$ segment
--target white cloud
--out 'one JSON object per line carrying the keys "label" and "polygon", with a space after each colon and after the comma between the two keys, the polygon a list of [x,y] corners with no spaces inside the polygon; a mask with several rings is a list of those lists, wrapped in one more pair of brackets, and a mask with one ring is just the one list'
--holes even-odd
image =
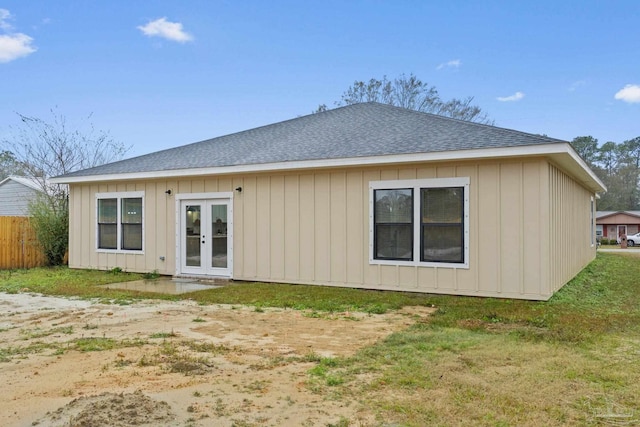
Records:
{"label": "white cloud", "polygon": [[193,40],[193,36],[183,30],[183,26],[182,23],[176,22],[168,22],[165,17],[150,22],[145,25],[136,27],[145,35],[151,37],[161,37],[166,39],[183,43]]}
{"label": "white cloud", "polygon": [[18,58],[26,56],[36,51],[36,48],[31,45],[33,39],[25,34],[17,33],[18,34],[4,35],[0,35],[0,63],[4,63],[9,62]]}
{"label": "white cloud", "polygon": [[8,10],[4,9],[0,9],[0,29],[7,31],[11,31],[12,27],[7,21],[11,18],[11,14]]}
{"label": "white cloud", "polygon": [[615,94],[615,99],[630,103],[640,103],[640,85],[635,85],[629,84]]}
{"label": "white cloud", "polygon": [[12,16],[8,10],[4,9],[0,9],[0,29],[7,34],[0,34],[0,63],[4,63],[12,61],[18,58],[26,56],[36,51],[36,47],[32,46],[33,39],[29,36],[25,34],[12,32],[13,26],[7,22]]}
{"label": "white cloud", "polygon": [[525,94],[522,92],[520,92],[519,91],[514,94],[506,97],[498,97],[497,100],[503,102],[519,101],[520,100],[524,98]]}
{"label": "white cloud", "polygon": [[437,67],[438,70],[445,68],[459,68],[461,64],[461,60],[457,59],[455,59],[439,65]]}

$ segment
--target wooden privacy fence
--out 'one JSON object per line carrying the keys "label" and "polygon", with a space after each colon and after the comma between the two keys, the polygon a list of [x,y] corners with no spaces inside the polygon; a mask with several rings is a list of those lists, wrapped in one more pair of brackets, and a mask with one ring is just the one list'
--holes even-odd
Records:
{"label": "wooden privacy fence", "polygon": [[46,261],[34,232],[30,225],[28,217],[8,217],[0,216],[0,269],[31,268],[45,265]]}

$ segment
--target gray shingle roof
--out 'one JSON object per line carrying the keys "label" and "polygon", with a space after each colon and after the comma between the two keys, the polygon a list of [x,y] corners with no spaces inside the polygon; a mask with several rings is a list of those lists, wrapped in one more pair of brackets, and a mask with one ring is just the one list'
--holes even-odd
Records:
{"label": "gray shingle roof", "polygon": [[296,161],[349,158],[448,151],[533,145],[565,142],[553,138],[444,117],[377,103],[361,103],[334,109],[203,141],[67,174],[62,177],[73,177],[165,171],[182,169],[264,164]]}

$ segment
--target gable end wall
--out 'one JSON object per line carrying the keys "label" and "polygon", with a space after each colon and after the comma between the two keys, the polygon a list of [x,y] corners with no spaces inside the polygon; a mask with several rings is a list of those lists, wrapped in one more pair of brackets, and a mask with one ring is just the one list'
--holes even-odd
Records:
{"label": "gable end wall", "polygon": [[29,202],[37,197],[38,192],[35,190],[12,180],[9,180],[0,187],[0,216],[28,216],[28,208]]}
{"label": "gable end wall", "polygon": [[[596,248],[590,243],[595,241],[595,225],[592,229],[590,211],[592,198],[596,195],[583,187],[560,169],[553,165],[549,165],[550,235],[551,242],[550,249],[550,260],[551,264],[549,281],[552,293],[558,290],[595,258]],[[593,214],[595,219],[595,210]]]}

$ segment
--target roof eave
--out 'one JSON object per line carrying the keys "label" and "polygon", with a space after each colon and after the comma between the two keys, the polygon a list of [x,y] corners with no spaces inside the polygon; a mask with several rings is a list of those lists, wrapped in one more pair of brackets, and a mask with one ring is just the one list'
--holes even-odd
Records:
{"label": "roof eave", "polygon": [[26,177],[11,175],[4,179],[5,180],[0,181],[0,185],[2,185],[9,181],[13,181],[19,184],[34,190],[41,192],[43,191],[41,187],[31,179]]}
{"label": "roof eave", "polygon": [[637,218],[640,218],[640,215],[635,214],[628,211],[617,211],[604,215],[597,217],[596,220],[603,220],[618,215],[625,215]]}
{"label": "roof eave", "polygon": [[75,177],[63,176],[50,179],[50,183],[67,184],[131,180],[154,179],[249,173],[327,168],[380,165],[410,163],[492,159],[537,156],[544,156],[549,157],[570,173],[585,186],[595,192],[606,192],[606,187],[573,149],[568,142],[523,146],[490,148],[421,153],[400,154],[380,156],[309,160],[256,164],[236,165],[216,167],[165,170],[116,174],[79,176]]}

